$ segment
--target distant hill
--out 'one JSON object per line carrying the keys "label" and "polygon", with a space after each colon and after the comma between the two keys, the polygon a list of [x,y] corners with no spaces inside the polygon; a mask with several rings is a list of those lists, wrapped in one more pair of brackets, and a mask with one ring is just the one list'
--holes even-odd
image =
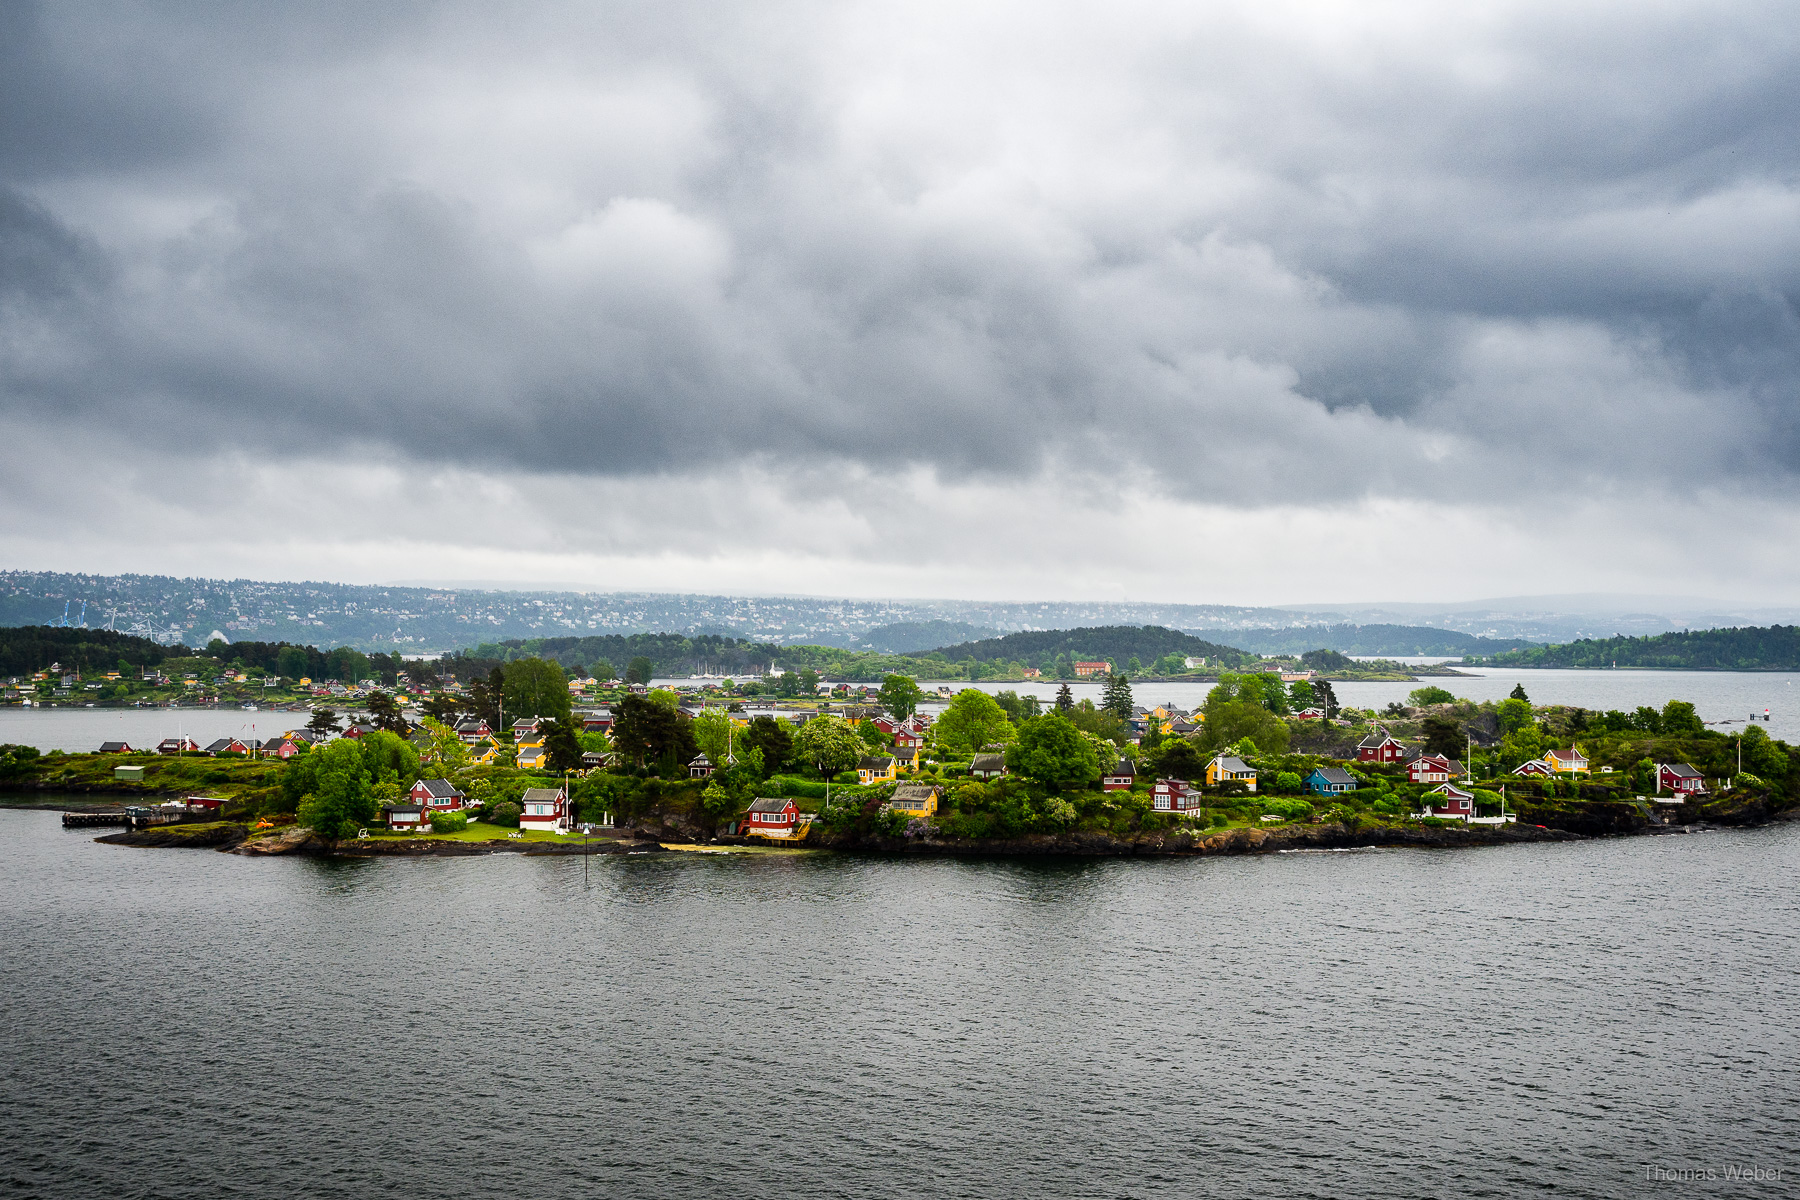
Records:
{"label": "distant hill", "polygon": [[1653,636],[1579,640],[1571,643],[1515,650],[1483,657],[1485,664],[1530,667],[1633,668],[1747,671],[1756,670],[1800,670],[1800,626],[1775,625],[1767,627],[1731,628],[1667,633]]}
{"label": "distant hill", "polygon": [[885,653],[904,654],[935,649],[946,645],[966,643],[998,636],[999,630],[963,622],[944,620],[899,621],[869,630],[856,639],[859,647]]}
{"label": "distant hill", "polygon": [[1380,656],[1451,656],[1484,655],[1531,647],[1538,644],[1520,639],[1491,639],[1455,631],[1428,627],[1385,624],[1341,624],[1332,626],[1306,626],[1272,629],[1232,630],[1192,630],[1198,634],[1228,635],[1234,645],[1265,655],[1298,654],[1317,649],[1331,649],[1347,655]]}
{"label": "distant hill", "polygon": [[[1135,656],[1146,670],[1166,655],[1204,657],[1216,665],[1235,666],[1252,659],[1256,655],[1160,626],[1101,626],[1064,630],[1030,631],[943,647],[928,654],[953,662],[1017,662],[1027,666],[1051,667],[1060,654],[1073,661],[1109,661],[1122,670]],[[919,658],[927,655],[916,653],[912,657]]]}

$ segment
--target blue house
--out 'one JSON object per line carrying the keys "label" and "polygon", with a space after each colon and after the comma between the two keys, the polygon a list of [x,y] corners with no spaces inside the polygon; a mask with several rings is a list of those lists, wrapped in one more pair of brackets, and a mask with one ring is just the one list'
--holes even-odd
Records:
{"label": "blue house", "polygon": [[1348,771],[1341,768],[1316,768],[1307,775],[1304,782],[1307,789],[1314,793],[1322,795],[1333,795],[1356,790],[1358,786],[1357,780]]}

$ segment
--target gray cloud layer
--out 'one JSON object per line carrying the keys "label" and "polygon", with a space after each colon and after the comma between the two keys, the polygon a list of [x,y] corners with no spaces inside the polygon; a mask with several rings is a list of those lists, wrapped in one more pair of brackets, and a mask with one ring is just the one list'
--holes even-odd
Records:
{"label": "gray cloud layer", "polygon": [[1391,7],[1018,6],[633,4],[569,11],[484,5],[43,6],[7,3],[0,13],[0,398],[17,429],[109,430],[160,456],[218,447],[612,476],[748,461],[774,471],[835,465],[1034,477],[1048,467],[1131,474],[1172,495],[1257,505],[1286,497],[1471,495],[1530,504],[1549,484],[1596,497],[1658,481],[1790,497],[1799,461],[1799,30],[1784,5]]}

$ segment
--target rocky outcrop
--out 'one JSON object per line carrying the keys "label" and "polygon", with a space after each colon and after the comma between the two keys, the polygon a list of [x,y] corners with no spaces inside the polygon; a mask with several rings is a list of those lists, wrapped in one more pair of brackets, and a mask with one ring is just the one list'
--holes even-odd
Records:
{"label": "rocky outcrop", "polygon": [[116,845],[159,848],[198,848],[228,850],[236,848],[245,841],[248,831],[243,824],[236,822],[213,822],[166,825],[108,835],[96,838],[97,842]]}
{"label": "rocky outcrop", "polygon": [[1271,829],[1245,828],[1217,831],[1176,830],[1120,836],[1103,833],[1076,832],[1005,839],[974,839],[859,837],[855,835],[824,835],[807,844],[820,848],[905,854],[998,857],[1157,857],[1195,855],[1267,854],[1288,850],[1319,850],[1395,846],[1446,848],[1579,839],[1578,833],[1523,824],[1498,827],[1447,825],[1328,824],[1279,826]]}
{"label": "rocky outcrop", "polygon": [[237,853],[246,855],[269,856],[292,854],[330,854],[333,842],[302,826],[294,825],[272,834],[246,841],[235,849]]}

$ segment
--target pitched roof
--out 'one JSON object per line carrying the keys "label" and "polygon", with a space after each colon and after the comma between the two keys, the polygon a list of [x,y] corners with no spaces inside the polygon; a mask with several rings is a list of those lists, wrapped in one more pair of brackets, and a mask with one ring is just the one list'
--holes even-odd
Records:
{"label": "pitched roof", "polygon": [[129,750],[129,744],[122,741],[111,741],[107,742],[103,742],[99,751],[101,753],[117,753]]}
{"label": "pitched roof", "polygon": [[942,789],[934,785],[914,783],[898,786],[891,797],[895,802],[914,799],[923,800],[935,794],[941,794]]}
{"label": "pitched roof", "polygon": [[1446,782],[1433,789],[1428,794],[1444,796],[1448,798],[1465,799],[1473,799],[1473,793],[1459,788],[1454,784]]}
{"label": "pitched roof", "polygon": [[787,798],[757,798],[747,811],[763,813],[779,813],[785,810],[793,801]]}
{"label": "pitched roof", "polygon": [[204,748],[207,753],[218,753],[229,749],[237,740],[229,737],[223,737],[215,740]]}
{"label": "pitched roof", "polygon": [[1114,776],[1135,775],[1135,763],[1129,757],[1121,756],[1108,773]]}
{"label": "pitched roof", "polygon": [[450,798],[464,794],[445,778],[419,780],[419,784],[425,787],[430,795],[435,798]]}
{"label": "pitched roof", "polygon": [[1672,764],[1660,764],[1663,769],[1668,771],[1678,778],[1705,778],[1688,763],[1674,763]]}
{"label": "pitched roof", "polygon": [[970,771],[1001,771],[1005,768],[1004,756],[1000,754],[976,754],[972,759],[970,766]]}
{"label": "pitched roof", "polygon": [[418,802],[408,801],[386,803],[382,807],[382,811],[391,814],[418,814],[422,815],[424,806]]}
{"label": "pitched roof", "polygon": [[1358,743],[1358,748],[1375,748],[1395,740],[1386,729],[1382,728],[1371,734]]}
{"label": "pitched roof", "polygon": [[1215,760],[1222,770],[1235,774],[1253,773],[1253,769],[1243,762],[1239,757],[1220,755]]}
{"label": "pitched roof", "polygon": [[1333,767],[1316,768],[1308,777],[1315,775],[1319,777],[1329,784],[1348,784],[1353,786],[1357,784],[1357,779],[1344,769]]}
{"label": "pitched roof", "polygon": [[562,790],[558,788],[527,788],[521,798],[521,802],[553,802],[562,797]]}

